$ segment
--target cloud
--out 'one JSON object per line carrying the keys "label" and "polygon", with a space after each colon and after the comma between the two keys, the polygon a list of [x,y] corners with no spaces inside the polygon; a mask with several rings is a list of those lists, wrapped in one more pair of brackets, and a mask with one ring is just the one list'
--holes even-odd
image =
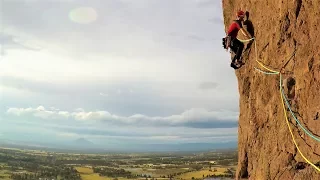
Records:
{"label": "cloud", "polygon": [[[89,52],[107,53],[121,56],[132,57],[132,55],[140,57],[151,58],[162,56],[169,58],[178,53],[188,53],[183,50],[203,50],[206,45],[192,43],[186,38],[174,39],[176,38],[168,38],[167,34],[171,32],[177,32],[185,38],[189,32],[193,34],[202,34],[202,36],[210,39],[218,33],[212,33],[210,29],[215,28],[206,23],[206,19],[220,14],[212,12],[213,8],[219,3],[215,1],[187,1],[173,0],[151,1],[147,0],[135,1],[125,1],[119,0],[101,1],[93,0],[89,3],[85,3],[77,1],[42,1],[20,2],[18,7],[17,2],[5,1],[4,5],[6,8],[3,14],[6,26],[11,26],[37,37],[45,42],[51,42],[47,49],[50,49],[54,43],[56,47],[61,46],[60,50],[65,49],[64,53],[78,55],[78,58],[87,56]],[[87,25],[74,23],[75,22],[87,23],[87,22],[95,22]],[[80,13],[74,10],[80,7]],[[197,8],[197,6],[206,7],[206,8]],[[102,33],[109,35],[105,36],[101,36]],[[15,12],[20,12],[18,16]],[[193,21],[189,21],[192,17]],[[34,23],[26,23],[31,21]],[[148,47],[148,51],[144,50]]]}
{"label": "cloud", "polygon": [[43,106],[39,106],[36,108],[30,108],[32,107],[26,108],[9,108],[7,111],[7,113],[13,115],[22,117],[23,116],[27,115],[31,115],[38,118],[45,119],[65,119],[69,117],[70,115],[68,112],[64,111],[60,111],[56,109],[52,110],[53,109],[49,110],[45,109]]}
{"label": "cloud", "polygon": [[76,108],[75,111],[78,112],[83,112],[86,111],[82,108]]}
{"label": "cloud", "polygon": [[66,137],[79,137],[81,136],[75,133],[57,133],[57,136]]}
{"label": "cloud", "polygon": [[199,41],[205,41],[206,39],[202,37],[195,35],[189,35],[188,38]]}
{"label": "cloud", "polygon": [[[175,127],[171,126],[167,127],[159,126],[137,126],[131,125],[128,129],[128,126],[114,125],[106,125],[105,123],[101,123],[97,122],[93,124],[83,124],[78,121],[72,121],[68,124],[63,124],[58,121],[51,122],[47,121],[46,122],[36,121],[24,121],[18,120],[13,121],[8,121],[12,127],[18,127],[14,129],[17,131],[23,131],[27,128],[31,133],[36,127],[38,131],[33,131],[35,132],[50,131],[56,134],[62,134],[66,136],[76,135],[81,136],[87,136],[99,138],[120,138],[122,139],[130,137],[133,138],[168,136],[174,136],[187,139],[195,138],[199,139],[204,138],[232,138],[237,136],[237,127],[231,128],[207,128],[205,129],[189,127]],[[1,126],[0,130],[6,130],[2,129],[6,126]]]}
{"label": "cloud", "polygon": [[232,140],[236,142],[237,136],[237,128],[220,128],[202,129],[186,127],[138,127],[130,126],[130,129],[126,126],[114,126],[99,124],[86,125],[85,126],[73,121],[72,125],[57,125],[60,123],[56,122],[50,124],[46,123],[35,123],[30,121],[23,123],[16,121],[16,124],[13,124],[12,127],[18,127],[7,132],[8,125],[2,126],[0,128],[5,134],[9,133],[20,134],[20,132],[28,132],[28,134],[41,134],[45,133],[52,136],[51,138],[55,139],[59,138],[63,140],[69,139],[71,140],[82,137],[92,140],[100,141],[105,144],[108,140],[118,144],[135,143],[151,143],[172,142],[176,143],[180,142],[219,142]]}
{"label": "cloud", "polygon": [[[215,109],[219,108],[233,110],[237,110],[238,106],[234,101],[238,99],[238,94],[233,91],[237,90],[237,84],[232,82],[233,80],[228,79],[223,81],[213,78],[207,80],[203,79],[198,81],[159,81],[146,79],[138,80],[106,80],[102,78],[79,78],[79,80],[71,80],[69,77],[63,78],[69,81],[62,82],[51,80],[51,78],[40,80],[19,76],[0,76],[3,95],[6,101],[24,101],[24,105],[19,104],[17,105],[10,103],[10,106],[37,106],[41,104],[47,107],[55,106],[72,112],[76,108],[81,107],[85,109],[107,109],[111,112],[128,116],[136,113],[152,116],[167,116],[173,114],[178,114],[187,109],[198,107],[208,109]],[[60,101],[66,97],[69,101]],[[211,89],[215,89],[215,93],[211,93]],[[37,102],[32,99],[38,99]]]}
{"label": "cloud", "polygon": [[77,121],[94,122],[99,122],[114,125],[134,126],[153,127],[181,127],[204,128],[224,128],[237,127],[237,123],[238,113],[229,111],[208,111],[204,109],[198,108],[194,108],[177,115],[165,116],[164,117],[156,116],[152,117],[141,114],[136,114],[129,116],[122,116],[111,113],[107,111],[76,111],[72,112],[62,111],[48,110],[42,106],[35,108],[10,108],[7,110],[7,114],[17,116],[31,115],[31,116],[43,119],[66,119],[70,118]]}
{"label": "cloud", "polygon": [[[236,79],[231,68],[225,63],[229,55],[221,51],[220,38],[224,33],[223,24],[210,23],[210,20],[218,20],[222,16],[221,1],[197,0],[184,1],[180,0],[111,0],[107,1],[93,0],[88,1],[64,0],[51,1],[35,0],[5,0],[2,19],[4,32],[13,36],[7,42],[19,39],[20,44],[32,47],[37,44],[45,49],[41,51],[26,51],[26,49],[7,49],[8,54],[2,61],[0,76],[3,99],[1,110],[4,121],[12,123],[30,123],[30,132],[34,132],[36,138],[41,130],[35,132],[34,127],[44,127],[42,131],[52,130],[54,135],[64,138],[84,135],[99,138],[122,140],[126,138],[129,142],[136,137],[140,140],[153,140],[179,139],[196,141],[217,139],[226,137],[235,138],[238,115],[237,106],[238,95]],[[2,129],[17,132],[17,125],[7,128],[1,123]],[[216,88],[211,81],[220,84]],[[73,11],[80,7],[84,7],[79,11]],[[215,94],[208,90],[215,89]],[[225,130],[216,129],[223,126]],[[82,14],[88,12],[88,17]],[[218,30],[213,33],[212,29]]]}
{"label": "cloud", "polygon": [[2,33],[1,31],[0,34],[0,42],[1,54],[2,56],[7,55],[6,51],[10,49],[21,50],[23,50],[38,51],[42,49],[36,46],[37,45],[32,44],[32,40],[31,42],[27,40],[22,40],[20,37],[12,35]]}
{"label": "cloud", "polygon": [[74,9],[69,12],[69,18],[74,22],[82,24],[88,24],[93,22],[97,20],[98,16],[98,15],[95,9],[90,7],[80,7],[75,9]]}
{"label": "cloud", "polygon": [[99,93],[100,96],[106,97],[110,96],[106,93]]}
{"label": "cloud", "polygon": [[208,21],[214,24],[224,24],[224,20],[220,17],[212,17],[214,18],[210,18]]}
{"label": "cloud", "polygon": [[54,107],[51,107],[49,109],[51,110],[58,111],[60,110]]}
{"label": "cloud", "polygon": [[214,82],[204,82],[200,84],[199,87],[201,89],[205,90],[210,89],[214,89],[218,87],[218,84]]}
{"label": "cloud", "polygon": [[202,8],[206,8],[214,6],[214,7],[218,5],[217,4],[216,0],[198,0],[197,6]]}
{"label": "cloud", "polygon": [[151,127],[147,128],[143,127],[131,127],[129,131],[124,127],[120,128],[112,127],[113,128],[107,127],[103,128],[103,126],[97,127],[78,127],[80,126],[72,127],[65,127],[47,126],[60,132],[67,132],[73,134],[92,136],[99,137],[108,137],[112,138],[116,137],[120,138],[131,137],[135,138],[138,137],[149,137],[172,136],[189,139],[192,138],[211,138],[213,137],[218,138],[229,137],[233,137],[237,136],[237,128],[213,128],[206,131],[202,129],[186,127],[167,127],[163,128],[159,127]]}
{"label": "cloud", "polygon": [[36,80],[31,80],[23,78],[10,76],[1,76],[1,85],[18,89],[32,91],[32,92],[45,93],[61,92],[64,90],[62,89],[67,89],[62,86],[58,87],[54,84],[47,82],[40,81]]}

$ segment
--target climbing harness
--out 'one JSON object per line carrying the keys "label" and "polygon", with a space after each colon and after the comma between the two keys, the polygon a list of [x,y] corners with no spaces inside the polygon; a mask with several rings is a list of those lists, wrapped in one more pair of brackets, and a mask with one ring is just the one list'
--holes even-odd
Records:
{"label": "climbing harness", "polygon": [[[268,75],[272,75],[279,74],[280,76],[279,84],[280,88],[280,92],[281,100],[285,117],[293,142],[299,153],[304,160],[312,166],[319,172],[320,172],[320,168],[318,167],[307,159],[303,154],[299,148],[294,137],[294,135],[291,129],[287,115],[287,111],[286,110],[284,101],[285,101],[287,106],[291,113],[291,114],[300,127],[302,128],[304,132],[310,136],[312,138],[320,142],[320,138],[315,136],[305,128],[301,125],[300,121],[295,116],[293,112],[292,111],[287,99],[286,99],[283,88],[282,87],[282,74],[278,71],[273,70],[267,67],[261,63],[258,59],[257,47],[255,38],[250,38],[252,39],[242,40],[238,39],[242,42],[247,42],[253,40],[254,40],[255,46],[255,50],[256,62],[265,69],[269,71],[269,72],[261,70],[261,69],[254,67],[256,70],[264,74]],[[295,54],[296,50],[295,48],[295,50],[293,53],[293,54],[282,68],[285,67]]]}

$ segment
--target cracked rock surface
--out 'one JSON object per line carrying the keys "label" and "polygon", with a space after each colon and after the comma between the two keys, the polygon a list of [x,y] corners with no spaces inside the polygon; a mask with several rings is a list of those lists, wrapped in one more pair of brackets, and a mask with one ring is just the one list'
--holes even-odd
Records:
{"label": "cracked rock surface", "polygon": [[[263,1],[253,0],[222,0],[224,21],[226,30],[235,18],[236,11],[241,9],[250,13],[250,20],[254,28],[258,53],[257,59],[272,69],[280,71],[281,67],[286,63],[283,86],[287,97],[296,116],[302,124],[306,128],[316,136],[320,137],[320,32],[320,0],[294,0],[290,1],[274,0]],[[296,179],[309,180],[320,179],[320,173],[306,162],[298,152],[292,140],[283,112],[279,88],[279,75],[265,75],[256,71],[254,67],[262,69],[256,61],[255,48],[254,43],[244,55],[245,65],[235,71],[238,81],[238,88],[240,96],[239,103],[240,110],[238,134],[238,157],[237,179],[267,180],[272,179]],[[310,137],[300,128],[287,110],[291,128],[298,146],[305,157],[313,163],[320,165],[320,143]],[[287,63],[295,48],[296,52],[295,56]],[[239,33],[241,39],[247,39]]]}

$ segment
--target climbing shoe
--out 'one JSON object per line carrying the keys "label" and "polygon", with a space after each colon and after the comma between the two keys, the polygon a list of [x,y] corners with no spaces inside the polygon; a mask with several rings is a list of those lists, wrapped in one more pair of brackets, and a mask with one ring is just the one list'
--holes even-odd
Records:
{"label": "climbing shoe", "polygon": [[235,65],[234,63],[231,63],[230,66],[235,69],[239,69],[240,67]]}
{"label": "climbing shoe", "polygon": [[239,64],[241,66],[245,64],[242,60],[237,60],[237,64]]}

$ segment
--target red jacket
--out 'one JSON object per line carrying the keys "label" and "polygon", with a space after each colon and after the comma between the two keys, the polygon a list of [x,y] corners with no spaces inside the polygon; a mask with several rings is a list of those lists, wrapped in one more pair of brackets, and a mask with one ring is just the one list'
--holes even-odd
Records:
{"label": "red jacket", "polygon": [[228,30],[227,35],[231,36],[232,38],[236,38],[240,29],[242,28],[242,24],[240,20],[235,20],[230,26]]}

